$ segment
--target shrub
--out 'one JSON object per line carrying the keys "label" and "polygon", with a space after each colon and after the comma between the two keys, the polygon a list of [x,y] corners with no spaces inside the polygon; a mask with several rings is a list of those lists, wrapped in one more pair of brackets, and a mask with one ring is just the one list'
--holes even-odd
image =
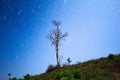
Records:
{"label": "shrub", "polygon": [[55,65],[54,67],[51,63],[51,65],[49,65],[47,70],[46,71],[46,72],[50,72],[55,70]]}
{"label": "shrub", "polygon": [[114,54],[109,54],[108,57],[110,59],[114,59],[115,58]]}
{"label": "shrub", "polygon": [[27,74],[24,76],[24,80],[31,80],[31,76],[28,74]]}

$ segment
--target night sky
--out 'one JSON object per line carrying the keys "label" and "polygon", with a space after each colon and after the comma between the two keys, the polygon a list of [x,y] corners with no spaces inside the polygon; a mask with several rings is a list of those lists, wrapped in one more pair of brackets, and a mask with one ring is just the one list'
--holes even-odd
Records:
{"label": "night sky", "polygon": [[101,57],[106,57],[109,53],[113,53],[116,54],[120,53],[120,1],[118,0],[0,0],[0,80],[7,80],[8,78],[8,73],[11,73],[13,78],[14,76],[18,78],[28,73],[32,75],[34,75],[42,73],[46,70],[49,64],[51,64],[55,65],[56,63],[55,50],[54,46],[51,46],[49,41],[46,37],[50,30],[54,29],[55,28],[53,24],[52,23],[53,20],[59,20],[63,23],[60,26],[63,32],[68,32],[69,36],[68,37],[67,36],[65,41],[61,42],[59,54],[61,59],[61,64],[66,62],[66,60],[69,56],[71,59],[73,64],[79,61],[83,62],[91,59],[95,59]]}

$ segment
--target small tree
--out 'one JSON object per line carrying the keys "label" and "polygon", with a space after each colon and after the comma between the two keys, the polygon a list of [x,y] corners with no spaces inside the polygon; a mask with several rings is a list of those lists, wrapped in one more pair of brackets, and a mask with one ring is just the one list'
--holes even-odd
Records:
{"label": "small tree", "polygon": [[11,73],[8,73],[9,80],[11,80]]}
{"label": "small tree", "polygon": [[47,37],[51,42],[53,46],[54,45],[55,46],[56,54],[57,66],[61,65],[59,63],[59,54],[58,56],[59,52],[58,54],[59,49],[59,45],[61,40],[62,40],[67,36],[69,35],[65,32],[63,35],[60,28],[59,27],[61,23],[60,21],[53,21],[53,23],[55,26],[57,28],[51,31],[50,32]]}
{"label": "small tree", "polygon": [[69,66],[71,62],[70,57],[67,59],[66,59],[68,63],[68,67]]}

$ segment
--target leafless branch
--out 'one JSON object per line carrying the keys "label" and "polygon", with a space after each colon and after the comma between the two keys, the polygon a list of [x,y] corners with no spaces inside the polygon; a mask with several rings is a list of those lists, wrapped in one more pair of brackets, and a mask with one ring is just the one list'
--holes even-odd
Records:
{"label": "leafless branch", "polygon": [[58,54],[59,48],[59,44],[61,40],[62,40],[67,36],[69,35],[65,32],[63,35],[60,29],[59,28],[59,27],[61,23],[60,21],[53,21],[53,23],[56,27],[57,28],[51,31],[50,32],[47,37],[51,42],[51,44],[53,44],[55,46],[56,52],[57,65],[59,65],[59,59],[57,58],[59,58]]}

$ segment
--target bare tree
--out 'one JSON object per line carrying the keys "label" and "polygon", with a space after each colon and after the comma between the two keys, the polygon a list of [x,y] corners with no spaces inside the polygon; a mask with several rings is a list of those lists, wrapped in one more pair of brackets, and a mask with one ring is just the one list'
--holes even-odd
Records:
{"label": "bare tree", "polygon": [[51,44],[55,46],[56,54],[57,66],[60,65],[59,62],[59,55],[58,54],[60,41],[63,40],[64,40],[65,37],[69,35],[65,32],[63,35],[60,28],[59,27],[61,23],[60,21],[53,21],[53,25],[55,25],[56,29],[55,29],[51,31],[50,32],[47,37],[51,42]]}

